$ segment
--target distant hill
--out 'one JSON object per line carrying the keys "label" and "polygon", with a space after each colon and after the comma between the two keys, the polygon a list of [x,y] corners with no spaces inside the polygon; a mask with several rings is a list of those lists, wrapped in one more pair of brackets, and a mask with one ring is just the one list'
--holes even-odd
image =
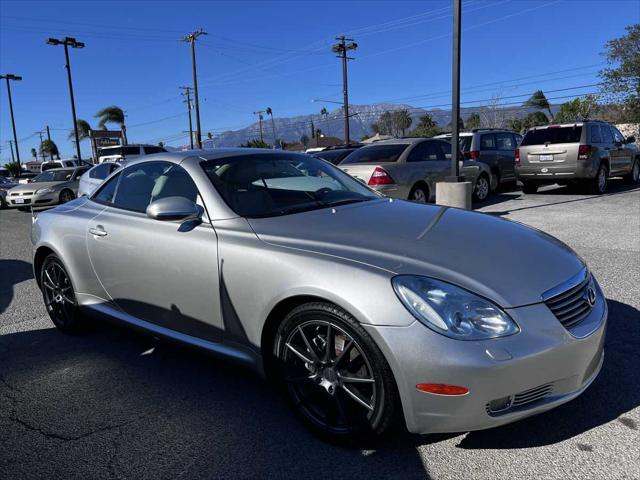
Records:
{"label": "distant hill", "polygon": [[[428,110],[405,104],[378,103],[367,105],[350,105],[350,137],[354,140],[358,140],[365,135],[372,135],[371,124],[376,122],[383,113],[402,109],[410,110],[414,127],[422,115],[429,113],[437,124],[444,129],[450,122],[451,116],[450,110],[438,109]],[[304,135],[311,137],[312,128],[319,129],[326,135],[344,138],[344,122],[341,108],[329,112],[325,117],[318,114],[303,115],[292,117],[274,117],[276,138],[289,142],[297,142]],[[203,140],[207,146],[226,147],[235,147],[260,136],[259,123],[255,122],[242,129],[226,131],[213,136],[213,140]],[[523,117],[535,109],[512,109],[497,109],[497,111],[514,118]],[[265,141],[269,143],[273,143],[273,131],[271,121],[268,117],[263,122],[263,134]],[[473,113],[483,114],[488,111],[487,107],[461,108],[461,115],[464,121]],[[553,111],[560,107],[552,107]]]}

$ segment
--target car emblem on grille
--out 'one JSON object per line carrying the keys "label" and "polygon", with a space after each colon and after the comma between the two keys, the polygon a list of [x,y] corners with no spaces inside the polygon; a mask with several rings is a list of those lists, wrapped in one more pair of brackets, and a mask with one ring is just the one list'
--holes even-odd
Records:
{"label": "car emblem on grille", "polygon": [[596,301],[596,293],[595,289],[591,286],[589,286],[585,294],[585,298],[589,305],[592,307],[595,305]]}

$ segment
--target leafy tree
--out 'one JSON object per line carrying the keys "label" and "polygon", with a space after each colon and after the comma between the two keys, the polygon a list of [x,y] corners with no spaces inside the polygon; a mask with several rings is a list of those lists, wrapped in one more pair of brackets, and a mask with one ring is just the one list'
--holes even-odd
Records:
{"label": "leafy tree", "polygon": [[621,37],[608,41],[605,45],[604,53],[608,66],[598,74],[603,82],[602,89],[610,100],[621,104],[622,121],[636,123],[640,122],[640,22],[626,27],[626,34]]}
{"label": "leafy tree", "polygon": [[[80,142],[85,139],[89,138],[89,132],[91,128],[90,124],[85,120],[81,119],[77,119],[76,124],[78,131],[78,136]],[[75,134],[74,130],[71,130],[68,136],[68,140],[75,140]]]}
{"label": "leafy tree", "polygon": [[481,127],[481,119],[479,115],[479,114],[474,112],[469,115],[466,122],[466,128],[470,130],[476,129]]}
{"label": "leafy tree", "polygon": [[273,139],[275,145],[277,142],[276,135],[275,124],[273,116],[273,112],[271,107],[267,107],[266,110],[266,114],[270,116],[271,122]]}
{"label": "leafy tree", "polygon": [[240,145],[240,147],[249,148],[259,148],[270,149],[273,147],[262,140],[258,139],[252,139],[243,144]]}
{"label": "leafy tree", "polygon": [[13,161],[6,164],[5,163],[5,168],[9,171],[10,175],[14,177],[17,177],[20,172],[20,166],[17,161]]}
{"label": "leafy tree", "polygon": [[437,124],[428,113],[419,118],[418,124],[413,130],[408,133],[408,136],[413,137],[431,137],[436,135],[440,133],[440,130]]}
{"label": "leafy tree", "polygon": [[585,120],[589,119],[598,108],[598,103],[595,95],[588,95],[582,98],[576,98],[568,102],[562,104],[559,111],[556,114],[554,120],[557,123],[566,123]]}
{"label": "leafy tree", "polygon": [[49,156],[52,158],[55,156],[59,159],[59,151],[57,145],[51,140],[45,139],[47,140],[43,140],[40,146],[40,154],[42,158]]}
{"label": "leafy tree", "polygon": [[405,109],[401,109],[392,113],[393,126],[396,133],[402,133],[402,136],[406,136],[405,135],[406,130],[410,127],[412,123],[412,119],[409,111]]}
{"label": "leafy tree", "polygon": [[371,125],[372,130],[377,134],[384,135],[395,135],[395,121],[394,116],[392,112],[385,112],[381,114],[377,121]]}
{"label": "leafy tree", "polygon": [[474,112],[475,113],[473,113],[467,117],[467,127],[469,130],[473,130],[475,128],[480,128],[481,123],[480,119],[480,115]]}
{"label": "leafy tree", "polygon": [[528,114],[521,122],[521,126],[522,126],[521,130],[526,130],[533,127],[542,125],[546,125],[549,123],[549,119],[543,112],[537,111]]}
{"label": "leafy tree", "polygon": [[524,102],[523,106],[536,108],[546,110],[549,112],[549,117],[552,121],[554,117],[551,110],[550,105],[548,101],[542,90],[536,90],[528,100]]}
{"label": "leafy tree", "polygon": [[35,159],[37,162],[37,150],[34,148],[31,149],[31,154]]}
{"label": "leafy tree", "polygon": [[114,123],[123,126],[125,122],[125,115],[123,110],[119,107],[112,105],[113,106],[106,107],[99,111],[94,117],[99,119],[98,127],[101,129],[106,129],[106,123]]}
{"label": "leafy tree", "polygon": [[514,131],[519,132],[520,132],[524,129],[522,120],[517,118],[514,118],[507,121],[507,128]]}

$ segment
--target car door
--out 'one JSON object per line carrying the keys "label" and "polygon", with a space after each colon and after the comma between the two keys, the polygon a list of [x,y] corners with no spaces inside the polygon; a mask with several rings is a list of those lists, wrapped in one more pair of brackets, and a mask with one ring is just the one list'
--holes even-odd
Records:
{"label": "car door", "polygon": [[630,170],[632,165],[634,152],[631,149],[626,142],[624,135],[614,126],[610,126],[614,139],[616,158],[616,173],[628,173]]}
{"label": "car door", "polygon": [[492,174],[498,176],[502,181],[502,165],[499,158],[499,153],[496,144],[496,134],[492,133],[484,133],[480,135],[480,149],[479,160],[489,166]]}
{"label": "car door", "polygon": [[440,145],[442,142],[438,140],[427,140],[414,146],[407,156],[406,167],[410,172],[412,184],[420,180],[425,181],[429,187],[431,196],[435,196],[435,184],[443,179],[448,173],[448,163]]}
{"label": "car door", "polygon": [[515,171],[514,167],[515,161],[515,155],[516,143],[514,135],[508,132],[495,132],[495,142],[500,178],[502,182],[514,180],[515,178]]}
{"label": "car door", "polygon": [[196,186],[186,171],[178,165],[168,162],[157,161],[134,164],[113,175],[91,198],[107,207],[89,222],[86,237],[89,256],[96,276],[103,288],[105,297],[131,316],[176,331],[211,341],[220,341],[222,326],[220,311],[217,248],[217,239],[214,229],[208,221],[185,223],[155,220],[145,215],[146,208],[152,201],[171,196],[182,196],[194,201],[200,201]]}

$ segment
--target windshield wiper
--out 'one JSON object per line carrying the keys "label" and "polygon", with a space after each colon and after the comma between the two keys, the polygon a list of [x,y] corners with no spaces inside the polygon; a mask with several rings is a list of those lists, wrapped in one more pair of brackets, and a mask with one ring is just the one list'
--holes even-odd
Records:
{"label": "windshield wiper", "polygon": [[371,198],[367,198],[361,197],[363,198],[352,198],[337,200],[330,202],[323,202],[323,205],[329,207],[333,207],[341,205],[345,205],[354,203],[358,203],[372,200]]}

